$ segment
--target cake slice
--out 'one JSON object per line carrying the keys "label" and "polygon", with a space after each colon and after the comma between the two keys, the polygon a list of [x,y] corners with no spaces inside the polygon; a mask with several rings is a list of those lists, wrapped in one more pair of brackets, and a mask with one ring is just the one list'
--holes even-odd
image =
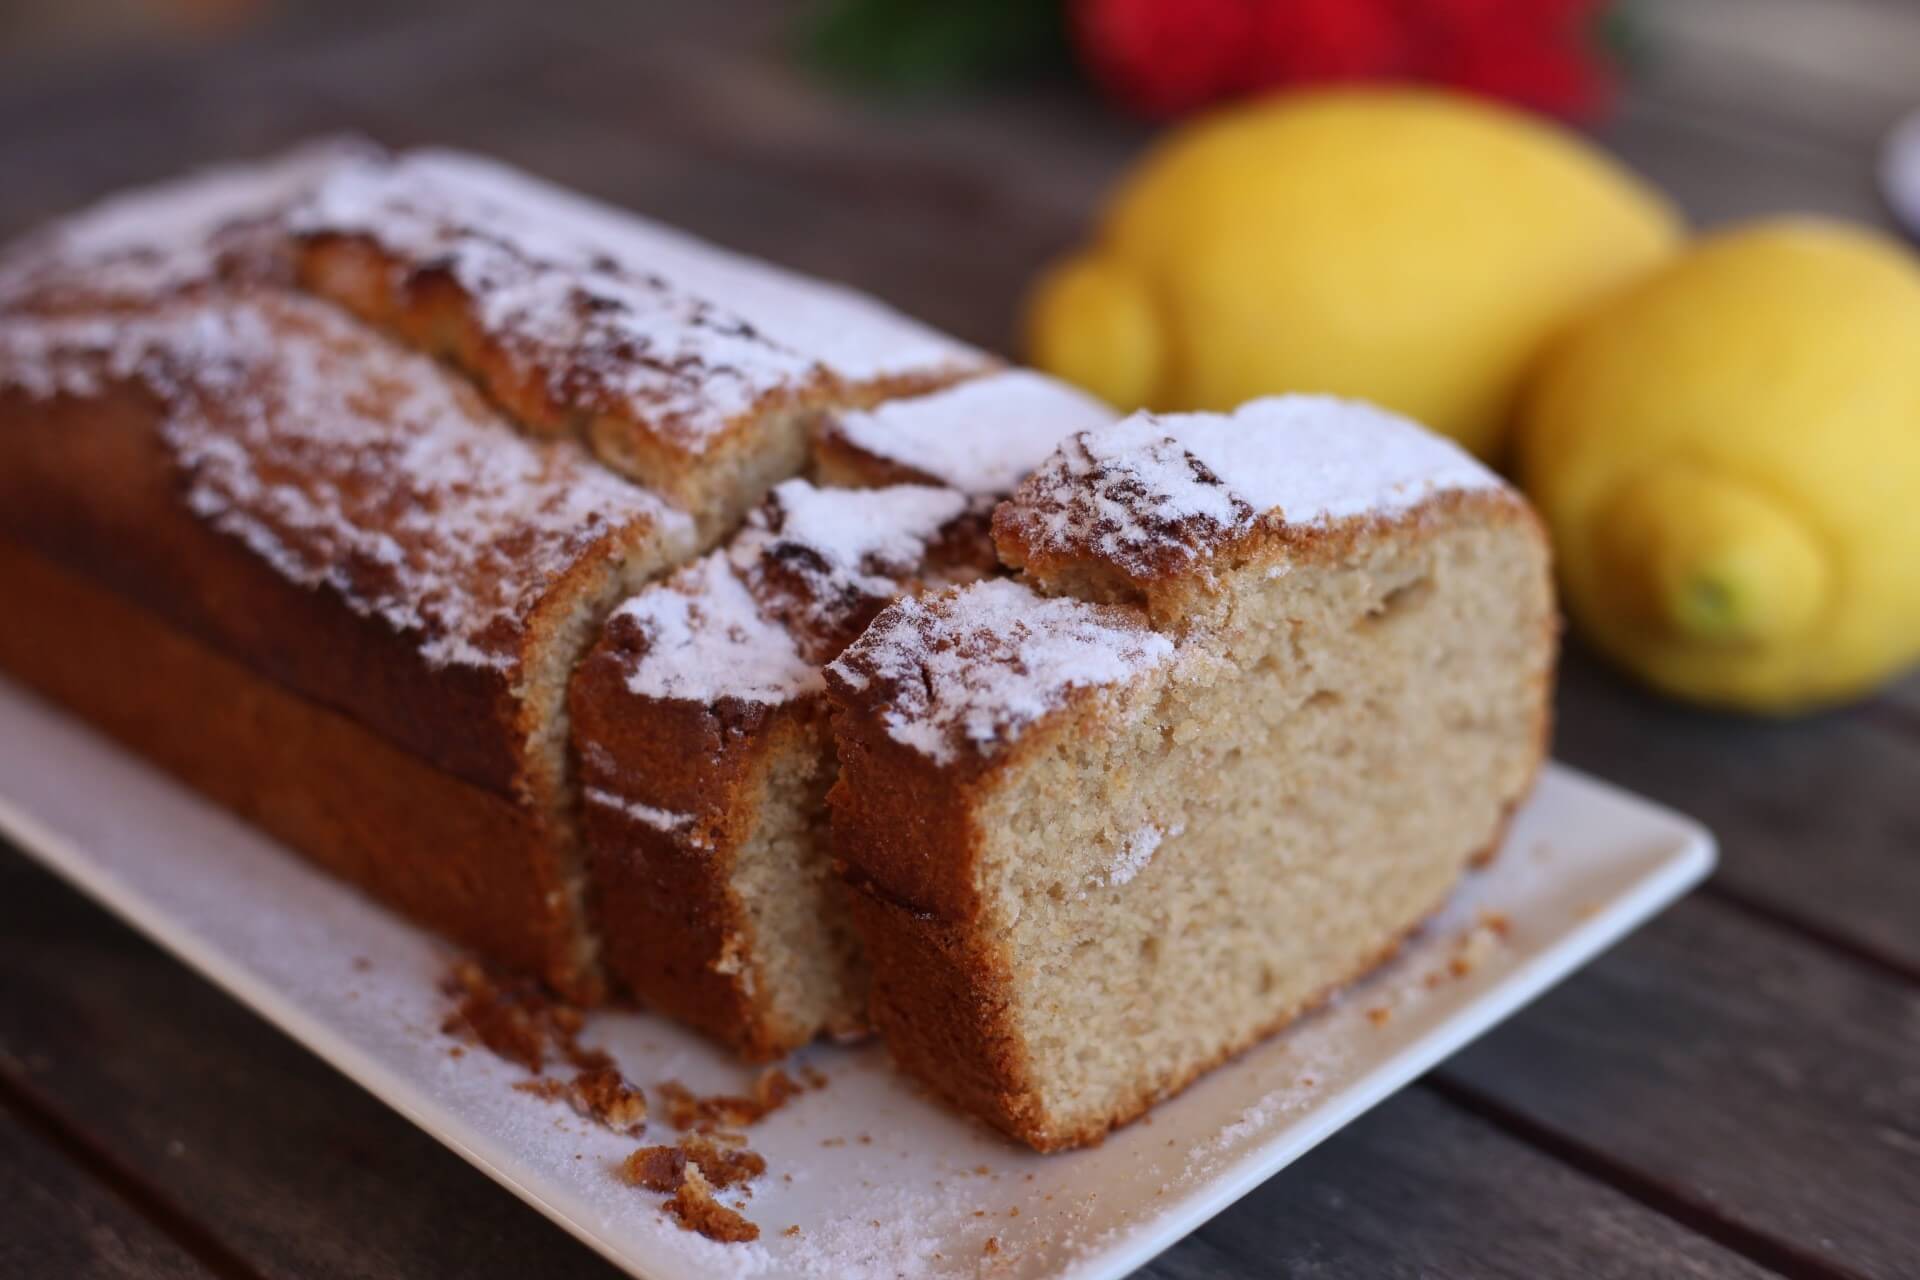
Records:
{"label": "cake slice", "polygon": [[852,292],[798,277],[581,198],[489,161],[452,152],[422,151],[367,159],[331,172],[296,218],[302,235],[301,276],[307,285],[417,346],[455,362],[518,420],[539,432],[579,435],[609,464],[664,493],[717,533],[731,526],[772,484],[803,469],[810,426],[822,408],[924,389],[988,367],[985,357]]}
{"label": "cake slice", "polygon": [[978,540],[962,530],[968,499],[952,489],[904,485],[862,490],[823,490],[796,479],[777,487],[734,542],[621,604],[573,680],[571,698],[597,904],[610,972],[648,1004],[705,1031],[749,1058],[770,1059],[825,1032],[846,1033],[863,1025],[866,977],[830,865],[823,798],[834,773],[820,671],[893,597],[931,583],[982,573]]}
{"label": "cake slice", "polygon": [[[0,646],[0,665],[79,710],[302,851],[423,921],[584,998],[598,989],[573,818],[564,695],[567,677],[613,603],[697,549],[689,517],[597,464],[574,443],[525,440],[463,381],[320,301],[277,293],[192,290],[136,310],[56,316],[0,311],[0,559],[18,623]],[[63,635],[58,619],[78,614],[112,627]]]}
{"label": "cake slice", "polygon": [[1071,439],[997,512],[994,531],[1004,559],[1027,573],[893,604],[828,670],[842,773],[831,794],[833,832],[874,976],[871,1013],[901,1064],[964,1108],[1040,1150],[1092,1142],[1381,962],[1496,844],[1544,755],[1555,625],[1544,537],[1525,501],[1451,444],[1367,406],[1316,398],[1257,401],[1233,415],[1142,416]]}

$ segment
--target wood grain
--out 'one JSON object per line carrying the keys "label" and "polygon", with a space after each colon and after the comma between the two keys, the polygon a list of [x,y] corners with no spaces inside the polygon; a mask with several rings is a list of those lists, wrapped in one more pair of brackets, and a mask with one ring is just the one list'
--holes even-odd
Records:
{"label": "wood grain", "polygon": [[1781,1256],[1798,1256],[1841,1276],[1911,1277],[1920,1246],[1920,1047],[1920,987],[1846,963],[1817,946],[1709,899],[1685,901],[1511,1023],[1502,1026],[1439,1070],[1440,1079],[1571,1144],[1600,1167],[1628,1171],[1636,1186],[1655,1186],[1689,1214],[1733,1223],[1746,1238],[1771,1240]]}
{"label": "wood grain", "polygon": [[1481,1280],[1535,1280],[1546,1275],[1608,1280],[1647,1276],[1654,1266],[1662,1277],[1758,1277],[1767,1272],[1496,1131],[1418,1087],[1396,1097],[1266,1183],[1139,1274],[1159,1280],[1189,1280],[1222,1275],[1336,1277],[1475,1277]]}
{"label": "wood grain", "polygon": [[0,1002],[0,1070],[10,1091],[94,1141],[146,1188],[163,1213],[195,1221],[224,1250],[262,1275],[325,1278],[464,1276],[610,1277],[614,1269],[359,1088],[18,854],[0,857],[0,964],[8,996]]}
{"label": "wood grain", "polygon": [[72,1162],[8,1110],[0,1109],[0,1275],[60,1277],[76,1280],[189,1280],[217,1276],[107,1190],[92,1172]]}

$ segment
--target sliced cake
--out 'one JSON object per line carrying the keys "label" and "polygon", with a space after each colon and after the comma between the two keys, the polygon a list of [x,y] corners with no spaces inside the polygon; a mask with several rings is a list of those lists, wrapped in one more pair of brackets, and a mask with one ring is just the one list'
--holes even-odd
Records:
{"label": "sliced cake", "polygon": [[[0,314],[0,527],[15,622],[0,645],[0,665],[76,707],[314,858],[460,940],[543,975],[571,994],[591,995],[597,985],[572,816],[563,690],[572,666],[615,601],[695,550],[693,522],[651,494],[595,465],[574,443],[526,441],[468,386],[426,358],[400,349],[330,305],[287,295],[255,293],[185,298],[109,320]],[[65,626],[74,612],[113,624],[105,632]]]}
{"label": "sliced cake", "polygon": [[1071,439],[998,511],[994,527],[1003,558],[1027,573],[895,603],[828,669],[842,774],[831,794],[833,832],[874,974],[871,1013],[902,1065],[962,1106],[1040,1150],[1093,1141],[1374,966],[1443,901],[1465,868],[1491,852],[1544,754],[1555,624],[1544,537],[1525,501],[1451,444],[1376,409],[1317,397],[1257,401],[1233,415],[1142,416]]}
{"label": "sliced cake", "polygon": [[821,408],[923,389],[987,368],[985,357],[857,294],[752,261],[484,160],[451,152],[424,151],[368,158],[331,172],[296,219],[303,238],[301,275],[309,286],[413,344],[457,363],[514,416],[539,432],[580,435],[605,461],[675,500],[717,533],[730,525],[774,483],[802,470],[810,428]]}
{"label": "sliced cake", "polygon": [[820,671],[886,603],[904,592],[982,573],[977,540],[964,532],[967,498],[952,489],[904,485],[862,490],[823,490],[796,479],[778,486],[733,542],[620,605],[574,679],[571,697],[596,895],[609,969],[649,1005],[698,1027],[752,1058],[772,1058],[825,1032],[847,1032],[864,1023],[865,973],[830,866],[823,797],[834,773]]}

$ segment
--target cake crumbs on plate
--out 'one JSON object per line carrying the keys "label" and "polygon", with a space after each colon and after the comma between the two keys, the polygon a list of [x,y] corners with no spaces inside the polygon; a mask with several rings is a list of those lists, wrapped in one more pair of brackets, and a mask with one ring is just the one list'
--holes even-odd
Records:
{"label": "cake crumbs on plate", "polygon": [[738,1186],[744,1194],[751,1194],[747,1184],[767,1171],[764,1158],[749,1150],[724,1147],[706,1135],[689,1133],[673,1146],[660,1145],[638,1148],[618,1167],[618,1177],[629,1185],[670,1196],[663,1207],[685,1228],[726,1244],[758,1239],[759,1228],[738,1212],[738,1204],[731,1208],[714,1199],[714,1191]]}
{"label": "cake crumbs on plate", "polygon": [[713,1189],[701,1172],[698,1164],[689,1161],[685,1167],[683,1178],[673,1196],[662,1207],[685,1228],[720,1243],[742,1243],[758,1240],[759,1227],[739,1213],[716,1200],[712,1193]]}
{"label": "cake crumbs on plate", "polygon": [[648,1112],[644,1091],[628,1082],[615,1067],[605,1066],[581,1070],[568,1082],[544,1078],[517,1083],[513,1088],[549,1100],[566,1102],[579,1114],[623,1135],[638,1137],[644,1130]]}
{"label": "cake crumbs on plate", "polygon": [[784,1070],[774,1066],[762,1072],[751,1087],[751,1096],[725,1095],[700,1096],[675,1079],[656,1086],[667,1120],[677,1129],[710,1132],[721,1128],[736,1129],[750,1125],[770,1114],[804,1091]]}

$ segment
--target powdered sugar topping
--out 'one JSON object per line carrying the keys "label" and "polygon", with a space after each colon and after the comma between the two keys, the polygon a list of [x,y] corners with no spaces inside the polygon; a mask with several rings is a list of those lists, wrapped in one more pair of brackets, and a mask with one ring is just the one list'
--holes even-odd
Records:
{"label": "powdered sugar topping", "polygon": [[832,435],[864,453],[976,497],[1001,497],[1012,491],[1021,478],[1039,466],[1058,444],[1078,431],[1098,429],[1114,422],[1116,415],[1106,404],[1063,382],[1029,370],[1014,369],[978,377],[923,395],[889,401],[871,410],[843,413],[830,429]]}
{"label": "powdered sugar topping", "polygon": [[852,382],[949,373],[978,363],[977,354],[854,293],[800,278],[564,191],[490,161],[453,152],[421,151],[352,167],[330,175],[296,221],[303,233],[368,236],[411,269],[447,270],[472,299],[485,330],[546,378],[550,395],[564,406],[625,413],[686,449],[697,450],[763,396],[801,386],[821,370]]}
{"label": "powdered sugar topping", "polygon": [[802,479],[778,486],[727,548],[713,553],[668,581],[648,587],[615,610],[613,625],[638,632],[627,646],[627,688],[640,696],[701,702],[729,699],[775,705],[822,689],[819,664],[837,655],[871,617],[925,571],[929,548],[965,507],[965,498],[952,491],[920,486],[897,486],[873,490],[819,489]]}
{"label": "powdered sugar topping", "polygon": [[819,667],[803,658],[790,631],[765,616],[722,552],[713,552],[663,583],[639,592],[615,610],[609,626],[636,628],[640,641],[626,671],[626,686],[633,694],[650,698],[710,703],[726,698],[774,705],[821,688]]}
{"label": "powdered sugar topping", "polygon": [[19,379],[13,361],[28,333],[40,359],[38,381],[91,395],[106,381],[138,380],[166,406],[158,433],[181,469],[189,509],[247,546],[294,583],[334,591],[352,609],[414,636],[429,663],[516,671],[530,618],[561,575],[603,546],[617,543],[639,556],[679,557],[693,541],[692,522],[651,495],[593,465],[576,446],[527,442],[431,360],[395,349],[323,304],[266,297],[245,301],[203,302],[113,321],[43,321],[0,324],[0,380]]}
{"label": "powdered sugar topping", "polygon": [[620,253],[607,236],[556,215],[543,197],[508,176],[485,184],[460,180],[470,167],[426,155],[371,159],[332,172],[294,219],[301,233],[364,235],[397,261],[396,287],[418,273],[449,275],[470,301],[474,318],[508,368],[487,372],[514,387],[537,384],[560,412],[617,414],[688,451],[698,451],[767,397],[801,388],[818,374],[814,360],[767,337],[745,318],[686,289],[653,258]]}
{"label": "powdered sugar topping", "polygon": [[0,262],[0,304],[71,310],[80,305],[148,303],[179,288],[219,277],[235,253],[249,246],[242,243],[248,229],[273,231],[286,211],[330,171],[365,153],[365,148],[346,139],[311,142],[265,161],[212,168],[169,182],[116,195],[46,227],[13,246]]}
{"label": "powdered sugar topping", "polygon": [[882,606],[929,572],[928,555],[950,525],[966,511],[966,498],[953,490],[911,484],[868,490],[821,489],[801,479],[777,486],[764,505],[755,511],[729,550],[731,560],[764,610],[792,629],[800,646],[814,661],[824,662],[838,654]]}
{"label": "powdered sugar topping", "polygon": [[1213,547],[1250,531],[1259,520],[1302,529],[1351,517],[1398,514],[1441,492],[1499,487],[1499,479],[1456,445],[1402,418],[1362,403],[1321,396],[1285,396],[1252,401],[1231,415],[1139,413],[1105,430],[1082,432],[1064,444],[1001,511],[995,527],[1046,553],[1096,557],[1139,577],[1179,570],[1201,560]]}
{"label": "powdered sugar topping", "polygon": [[907,598],[889,607],[828,671],[840,689],[878,700],[889,736],[940,763],[953,763],[963,748],[987,756],[1059,706],[1071,690],[1128,681],[1173,658],[1174,646],[1166,637],[1149,631],[1130,611],[1063,598],[1042,597],[1014,580],[993,578],[929,599]]}

